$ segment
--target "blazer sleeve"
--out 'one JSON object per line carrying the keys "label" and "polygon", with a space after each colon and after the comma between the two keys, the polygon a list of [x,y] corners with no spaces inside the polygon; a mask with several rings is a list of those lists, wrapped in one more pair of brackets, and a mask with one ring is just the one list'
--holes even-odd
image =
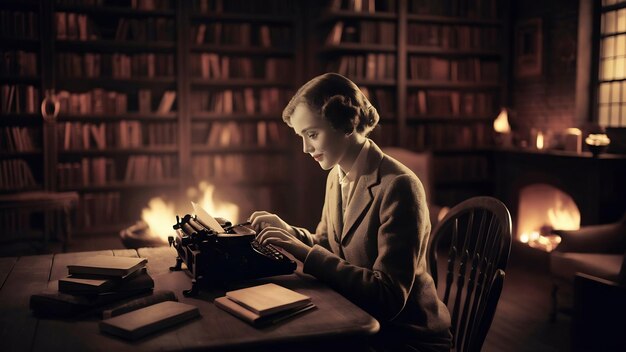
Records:
{"label": "blazer sleeve", "polygon": [[405,174],[398,176],[388,184],[381,201],[379,210],[380,226],[375,234],[378,245],[378,254],[371,269],[353,265],[321,246],[314,246],[304,261],[303,271],[313,275],[326,283],[377,318],[386,321],[392,320],[403,310],[413,286],[417,270],[420,253],[425,250],[430,226],[423,187],[415,177]]}
{"label": "blazer sleeve", "polygon": [[315,233],[311,233],[308,229],[302,227],[292,226],[294,229],[299,240],[311,247],[318,245],[329,250],[330,250],[330,246],[328,240],[328,208],[327,206],[329,197],[328,192],[330,184],[330,179],[332,172],[330,172],[327,178],[326,190],[325,199],[321,215],[321,219],[316,228]]}

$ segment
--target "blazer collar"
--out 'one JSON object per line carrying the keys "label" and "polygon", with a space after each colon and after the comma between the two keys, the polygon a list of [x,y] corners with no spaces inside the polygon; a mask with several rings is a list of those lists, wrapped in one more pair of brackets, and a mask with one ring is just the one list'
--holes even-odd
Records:
{"label": "blazer collar", "polygon": [[384,154],[380,148],[370,139],[370,145],[366,157],[365,167],[362,174],[356,182],[354,193],[345,214],[344,220],[340,204],[341,198],[340,187],[337,174],[331,175],[331,182],[329,191],[331,192],[330,203],[330,209],[331,217],[335,234],[335,239],[339,242],[344,243],[349,236],[350,231],[362,214],[366,211],[373,199],[373,194],[371,188],[380,182],[379,173],[379,165],[383,158]]}

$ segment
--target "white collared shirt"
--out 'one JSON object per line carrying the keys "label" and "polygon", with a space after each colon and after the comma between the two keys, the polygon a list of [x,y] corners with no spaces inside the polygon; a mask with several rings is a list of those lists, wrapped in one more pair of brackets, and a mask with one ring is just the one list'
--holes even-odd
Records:
{"label": "white collared shirt", "polygon": [[339,182],[341,187],[342,203],[342,213],[344,213],[352,197],[357,180],[363,173],[365,166],[366,157],[370,144],[369,139],[366,139],[361,149],[350,170],[345,175],[339,164],[335,165],[338,169]]}

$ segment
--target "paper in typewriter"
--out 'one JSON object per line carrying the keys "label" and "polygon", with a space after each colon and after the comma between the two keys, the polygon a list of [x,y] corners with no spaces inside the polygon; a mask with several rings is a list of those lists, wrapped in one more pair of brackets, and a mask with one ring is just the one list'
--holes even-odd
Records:
{"label": "paper in typewriter", "polygon": [[204,224],[208,225],[211,229],[217,233],[224,233],[225,231],[216,219],[209,214],[199,205],[194,202],[191,202],[193,208],[196,215]]}

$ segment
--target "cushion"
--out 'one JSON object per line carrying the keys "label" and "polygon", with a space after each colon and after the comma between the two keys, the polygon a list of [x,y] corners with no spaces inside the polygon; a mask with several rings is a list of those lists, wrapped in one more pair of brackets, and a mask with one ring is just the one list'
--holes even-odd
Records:
{"label": "cushion", "polygon": [[574,278],[576,272],[581,272],[611,281],[617,282],[624,257],[624,254],[609,254],[587,253],[563,252],[556,251],[551,253],[550,258],[550,268],[552,274],[565,280],[573,282]]}

